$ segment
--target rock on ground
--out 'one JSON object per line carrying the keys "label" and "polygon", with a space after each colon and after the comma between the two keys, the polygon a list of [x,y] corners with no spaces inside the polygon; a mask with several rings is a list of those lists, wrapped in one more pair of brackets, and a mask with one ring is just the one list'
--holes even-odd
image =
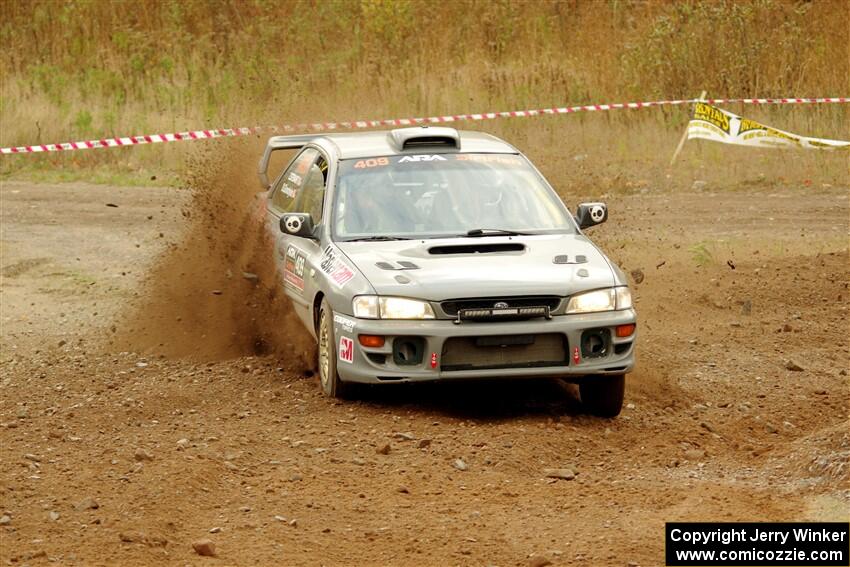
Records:
{"label": "rock on ground", "polygon": [[216,549],[215,545],[213,541],[209,539],[201,539],[193,542],[192,546],[195,552],[199,555],[212,557],[216,556]]}

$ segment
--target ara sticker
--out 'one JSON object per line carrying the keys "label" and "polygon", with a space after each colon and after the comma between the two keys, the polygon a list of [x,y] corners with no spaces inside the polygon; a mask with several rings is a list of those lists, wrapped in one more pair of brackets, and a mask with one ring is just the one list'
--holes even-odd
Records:
{"label": "ara sticker", "polygon": [[355,321],[347,317],[341,315],[335,314],[333,319],[335,323],[339,325],[343,331],[350,333],[354,331]]}
{"label": "ara sticker", "polygon": [[341,288],[354,277],[354,272],[345,262],[340,259],[337,252],[329,245],[323,252],[320,266],[321,270],[329,276],[332,281]]}
{"label": "ara sticker", "polygon": [[415,155],[405,156],[399,159],[397,163],[416,162],[446,161],[446,158],[440,155],[431,155],[424,154],[420,155]]}
{"label": "ara sticker", "polygon": [[287,249],[285,258],[284,269],[284,283],[302,293],[304,289],[304,272],[306,260],[304,253],[291,244]]}
{"label": "ara sticker", "polygon": [[354,353],[354,344],[352,339],[347,337],[341,337],[339,344],[339,358],[343,361],[349,363],[353,363]]}

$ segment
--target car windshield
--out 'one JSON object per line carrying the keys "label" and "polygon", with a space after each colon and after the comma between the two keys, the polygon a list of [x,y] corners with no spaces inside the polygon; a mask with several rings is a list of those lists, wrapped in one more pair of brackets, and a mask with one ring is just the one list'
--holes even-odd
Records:
{"label": "car windshield", "polygon": [[407,155],[345,160],[340,162],[336,191],[333,233],[338,240],[373,240],[395,238],[433,238],[457,236],[476,237],[507,234],[537,234],[574,231],[565,207],[540,176],[523,157],[513,154],[467,154]]}

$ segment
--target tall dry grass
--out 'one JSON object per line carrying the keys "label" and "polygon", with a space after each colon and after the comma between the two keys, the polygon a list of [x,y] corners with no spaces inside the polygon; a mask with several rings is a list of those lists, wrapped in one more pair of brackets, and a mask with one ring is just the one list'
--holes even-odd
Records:
{"label": "tall dry grass", "polygon": [[[705,88],[714,97],[837,96],[850,94],[850,3],[845,0],[787,1],[783,0],[637,1],[540,1],[475,0],[444,2],[409,0],[144,0],[134,1],[9,0],[0,4],[0,146],[211,127],[474,112],[581,103],[692,97]],[[680,169],[660,175],[687,119],[684,109],[652,109],[554,118],[518,119],[467,125],[503,135],[533,155],[558,181],[615,187],[679,182],[678,175],[711,177],[719,169],[732,180],[763,176],[776,181],[840,183],[848,171],[843,157],[795,154],[792,160],[773,152],[688,144]],[[87,171],[100,167],[146,174],[179,171],[186,156],[207,142],[126,149],[77,152],[59,155],[1,158],[0,172],[8,174],[24,167]],[[781,128],[821,137],[850,137],[850,109],[843,107],[744,109],[746,113]],[[734,174],[716,165],[734,163],[742,170]]]}

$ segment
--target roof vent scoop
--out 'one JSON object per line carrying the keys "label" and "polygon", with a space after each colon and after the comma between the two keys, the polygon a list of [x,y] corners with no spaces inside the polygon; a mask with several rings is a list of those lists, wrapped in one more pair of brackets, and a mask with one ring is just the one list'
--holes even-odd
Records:
{"label": "roof vent scoop", "polygon": [[396,129],[389,132],[390,143],[399,151],[412,150],[444,149],[455,150],[460,149],[460,136],[456,129],[444,127],[433,127],[423,126],[410,128]]}

